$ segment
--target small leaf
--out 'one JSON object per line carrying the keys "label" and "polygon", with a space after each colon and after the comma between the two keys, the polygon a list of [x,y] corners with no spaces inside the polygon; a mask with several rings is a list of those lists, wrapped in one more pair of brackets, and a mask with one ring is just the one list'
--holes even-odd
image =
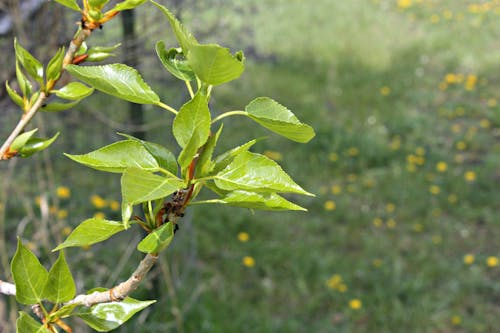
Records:
{"label": "small leaf", "polygon": [[47,148],[56,140],[59,135],[59,131],[51,138],[46,139],[44,138],[30,138],[26,143],[19,151],[19,155],[24,158],[32,155]]}
{"label": "small leaf", "polygon": [[76,1],[77,0],[54,0],[62,5],[67,7],[71,9],[76,11],[80,11],[80,9]]}
{"label": "small leaf", "polygon": [[41,110],[47,112],[55,112],[64,111],[72,108],[77,105],[80,101],[78,100],[73,102],[67,103],[51,103],[44,106],[42,106]]}
{"label": "small leaf", "polygon": [[122,231],[125,229],[122,223],[98,218],[91,218],[84,221],[72,231],[72,232],[65,241],[56,247],[53,251],[57,251],[67,247],[72,247],[87,246],[101,242]]}
{"label": "small leaf", "polygon": [[178,48],[172,48],[167,51],[165,48],[165,45],[163,41],[159,41],[156,45],[156,52],[159,58],[163,65],[171,74],[180,79],[186,81],[191,81],[196,79],[196,76],[182,53],[182,49]]}
{"label": "small leaf", "polygon": [[147,0],[126,0],[116,5],[113,9],[113,10],[118,11],[128,10],[133,9],[139,6],[145,2]]}
{"label": "small leaf", "polygon": [[97,304],[89,308],[83,308],[73,313],[73,315],[77,316],[84,320],[90,327],[99,332],[106,332],[115,329],[127,321],[136,313],[157,301],[139,301],[129,297],[127,297],[121,302],[113,302]]}
{"label": "small leaf", "polygon": [[53,81],[57,80],[60,76],[62,68],[63,61],[65,53],[65,49],[64,47],[59,49],[57,53],[54,56],[49,62],[47,66],[46,79],[48,81]]}
{"label": "small leaf", "polygon": [[79,82],[72,82],[57,90],[52,91],[57,97],[69,100],[76,100],[80,101],[82,99],[92,94],[92,92],[95,90]]}
{"label": "small leaf", "polygon": [[300,210],[305,211],[307,210],[287,200],[275,193],[259,193],[244,191],[234,191],[229,193],[221,199],[211,200],[208,201],[221,203],[239,207],[263,210]]}
{"label": "small leaf", "polygon": [[190,49],[192,45],[196,45],[199,43],[196,39],[177,19],[167,8],[156,2],[151,0],[151,2],[161,10],[167,18],[173,30],[185,56],[188,56]]}
{"label": "small leaf", "polygon": [[301,123],[292,112],[272,99],[265,97],[260,97],[255,99],[245,107],[249,117],[264,127],[291,140],[304,143],[310,141],[315,135],[314,129],[311,126]]}
{"label": "small leaf", "polygon": [[73,304],[64,305],[55,312],[50,313],[49,316],[50,319],[54,318],[65,318],[71,315],[75,308],[79,307],[82,304],[77,303],[73,303]]}
{"label": "small leaf", "polygon": [[42,64],[32,55],[17,42],[15,38],[14,43],[16,58],[20,63],[26,70],[29,75],[42,85],[43,85],[43,76],[44,72]]}
{"label": "small leaf", "polygon": [[38,129],[35,129],[21,134],[17,136],[10,146],[10,150],[18,152],[28,141],[34,134]]}
{"label": "small leaf", "polygon": [[95,88],[107,94],[132,102],[142,104],[155,104],[160,101],[158,96],[143,79],[137,70],[123,64],[110,64],[99,66],[84,66],[68,65],[66,68],[72,75]]}
{"label": "small leaf", "polygon": [[138,250],[144,253],[158,253],[167,248],[173,239],[174,235],[174,228],[172,223],[168,222],[159,228],[155,230],[143,239],[137,246]]}
{"label": "small leaf", "polygon": [[22,97],[14,90],[10,87],[8,81],[6,81],[6,89],[8,94],[14,103],[18,105],[22,109],[24,109],[24,101]]}
{"label": "small leaf", "polygon": [[218,156],[215,160],[215,164],[212,171],[216,173],[220,172],[222,170],[228,166],[234,159],[234,158],[240,154],[247,152],[258,140],[254,139],[244,144],[234,148]]}
{"label": "small leaf", "polygon": [[176,175],[178,172],[178,167],[175,156],[166,148],[156,143],[151,142],[147,141],[141,140],[130,135],[125,134],[121,133],[117,133],[127,138],[141,143],[151,154],[155,158],[158,163],[159,167],[160,167],[170,172],[171,174]]}
{"label": "small leaf", "polygon": [[60,250],[58,258],[52,267],[49,272],[48,279],[47,283],[45,287],[44,294],[46,299],[54,303],[59,303],[66,302],[70,300],[75,296],[76,292],[75,282],[74,281],[71,273],[65,259],[64,252]]}
{"label": "small leaf", "polygon": [[18,237],[18,244],[16,252],[11,263],[11,269],[14,282],[16,286],[16,298],[19,303],[29,305],[40,303],[43,297],[43,291],[48,279],[48,272],[40,263],[36,256],[22,244],[21,240]]}
{"label": "small leaf", "polygon": [[288,174],[282,170],[277,163],[263,155],[248,152],[244,152],[236,156],[232,162],[223,170],[216,175],[215,184],[222,189],[231,191],[238,190],[244,190],[256,192],[286,192],[314,196],[306,191],[292,180]]}
{"label": "small leaf", "polygon": [[238,78],[244,70],[244,59],[242,56],[238,57],[232,55],[228,49],[215,44],[209,44],[207,45],[197,45],[191,46],[187,57],[189,64],[197,76],[206,83],[212,85],[218,85]]}
{"label": "small leaf", "polygon": [[21,90],[24,96],[28,98],[31,94],[32,88],[32,86],[29,80],[27,79],[22,70],[18,60],[16,60],[16,77]]}
{"label": "small leaf", "polygon": [[167,178],[139,169],[127,169],[123,174],[121,181],[122,193],[122,197],[124,202],[131,205],[163,198],[169,195],[179,189],[183,188],[185,185],[183,181],[177,178]]}
{"label": "small leaf", "polygon": [[109,172],[121,173],[130,168],[137,168],[150,171],[157,171],[159,167],[158,162],[144,146],[143,144],[134,140],[123,140],[125,141],[120,141],[83,155],[76,155],[64,154],[69,158],[79,163],[98,170]]}
{"label": "small leaf", "polygon": [[213,169],[215,164],[212,160],[212,156],[216,145],[223,128],[222,124],[219,129],[215,134],[210,136],[198,160],[196,168],[196,177],[203,177],[209,174]]}
{"label": "small leaf", "polygon": [[195,136],[199,147],[205,143],[208,138],[210,131],[210,110],[209,112],[207,97],[199,93],[194,96],[194,98],[182,106],[173,122],[173,133],[180,146],[184,148],[191,139],[191,137]]}
{"label": "small leaf", "polygon": [[51,332],[40,323],[36,321],[36,320],[26,313],[22,311],[19,311],[20,315],[16,322],[16,333],[49,333]]}
{"label": "small leaf", "polygon": [[118,43],[113,46],[109,47],[102,47],[98,46],[96,47],[92,47],[85,53],[89,56],[84,60],[87,62],[97,62],[102,61],[112,56],[114,56],[113,51],[120,47],[121,43]]}

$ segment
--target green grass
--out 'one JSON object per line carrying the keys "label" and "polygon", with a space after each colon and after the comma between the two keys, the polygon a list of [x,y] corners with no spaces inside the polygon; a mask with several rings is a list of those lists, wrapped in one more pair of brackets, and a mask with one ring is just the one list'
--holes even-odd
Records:
{"label": "green grass", "polygon": [[[315,128],[318,136],[307,145],[299,145],[273,135],[255,145],[255,150],[282,153],[280,164],[306,189],[316,194],[315,198],[289,197],[309,209],[309,213],[287,213],[253,212],[224,207],[194,207],[187,215],[167,256],[174,286],[167,284],[161,274],[134,295],[138,298],[160,298],[146,318],[136,319],[121,332],[177,332],[172,307],[181,307],[184,332],[493,332],[500,324],[500,269],[486,265],[487,257],[500,257],[498,217],[500,213],[499,163],[500,96],[498,36],[499,1],[493,1],[481,14],[463,1],[414,1],[408,9],[397,8],[397,1],[320,1],[310,4],[300,1],[269,1],[241,7],[250,11],[254,45],[259,54],[277,58],[266,62],[249,59],[243,79],[215,90],[214,109],[221,111],[239,109],[256,96],[269,95],[284,104]],[[118,200],[118,179],[56,159],[57,183],[71,185],[74,201],[62,203],[75,211],[69,220],[73,226],[94,213],[87,198],[93,193]],[[72,147],[54,146],[55,152],[82,153],[90,141],[93,149],[117,139],[103,124],[92,122],[92,115],[69,114],[65,124],[83,123],[83,131],[75,131]],[[73,258],[73,272],[85,269],[103,271],[117,263],[113,245],[126,247],[130,241],[119,238]],[[257,136],[270,135],[265,130],[251,126],[249,119],[233,118],[225,125],[219,152]],[[170,135],[161,127],[156,127],[150,140],[163,143]],[[329,287],[326,282],[335,274],[340,275],[345,290]],[[107,280],[89,275],[82,279],[89,288]],[[463,75],[462,82],[443,85],[449,73]],[[147,118],[152,122],[163,113],[148,109]],[[254,267],[247,267],[241,262],[246,255],[255,259]],[[11,220],[22,216],[22,208],[10,209]],[[465,84],[470,74],[478,78],[468,91]],[[94,99],[96,107],[106,108],[107,98]],[[353,298],[363,303],[359,310],[348,307]],[[225,31],[220,34],[231,41],[239,34]],[[251,235],[247,242],[238,241],[240,231]],[[240,26],[243,18],[236,15],[229,25]],[[472,264],[463,263],[467,253],[476,256]],[[127,119],[124,112],[116,111],[115,120]],[[443,173],[435,167],[442,161],[448,166]],[[126,277],[132,267],[126,267],[119,277]],[[212,19],[212,11],[197,22]],[[176,149],[169,138],[166,146]]]}

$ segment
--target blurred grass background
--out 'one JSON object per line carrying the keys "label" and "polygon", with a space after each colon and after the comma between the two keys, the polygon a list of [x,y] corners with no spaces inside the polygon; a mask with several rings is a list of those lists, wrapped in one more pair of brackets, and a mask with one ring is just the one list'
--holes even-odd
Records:
{"label": "blurred grass background", "polygon": [[[241,80],[216,88],[211,106],[215,113],[241,108],[256,96],[270,96],[285,105],[316,129],[317,137],[307,145],[293,143],[262,130],[246,119],[232,118],[227,121],[218,152],[265,134],[270,138],[257,144],[254,149],[275,159],[307,190],[317,194],[315,198],[290,197],[310,210],[306,213],[253,212],[224,207],[192,207],[183,222],[174,242],[146,283],[133,296],[143,299],[159,299],[117,332],[495,332],[500,325],[500,229],[498,219],[500,211],[500,44],[500,1],[413,0],[293,1],[160,1],[173,7],[200,40],[247,51],[247,68]],[[119,177],[83,168],[63,157],[62,152],[83,153],[120,139],[115,132],[132,132],[125,103],[97,93],[70,112],[39,115],[34,124],[48,135],[60,130],[62,135],[47,152],[29,160],[20,160],[0,165],[2,175],[1,238],[3,272],[7,272],[18,234],[47,262],[55,260],[47,254],[75,225],[96,214],[118,220]],[[129,276],[141,256],[133,251],[140,232],[120,236],[86,250],[70,249],[67,255],[81,291],[98,286],[108,287]],[[166,102],[178,108],[188,98],[184,87],[164,72],[154,54],[154,43],[160,38],[173,45],[172,34],[164,18],[148,4],[137,10],[141,73]],[[163,111],[147,106],[144,112],[147,139],[178,150],[170,133],[171,117]],[[88,44],[114,44],[122,38],[118,19],[93,35]],[[6,137],[19,115],[10,103],[2,101],[1,138]],[[67,15],[65,41],[78,18]],[[8,323],[8,310],[14,307],[0,299],[4,323]],[[13,58],[11,38],[0,42]],[[117,52],[117,61],[126,56]]]}

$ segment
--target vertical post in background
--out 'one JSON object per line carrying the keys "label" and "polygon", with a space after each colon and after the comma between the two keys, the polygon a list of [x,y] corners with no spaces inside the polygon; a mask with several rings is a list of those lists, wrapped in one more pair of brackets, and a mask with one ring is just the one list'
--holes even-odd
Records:
{"label": "vertical post in background", "polygon": [[[137,68],[139,64],[137,45],[137,39],[135,33],[135,10],[126,10],[121,12],[123,37],[124,63],[132,67]],[[141,104],[129,103],[129,122],[135,127],[141,127],[144,123],[143,107]],[[141,139],[145,139],[145,131],[141,128],[136,130],[132,131],[131,135]]]}

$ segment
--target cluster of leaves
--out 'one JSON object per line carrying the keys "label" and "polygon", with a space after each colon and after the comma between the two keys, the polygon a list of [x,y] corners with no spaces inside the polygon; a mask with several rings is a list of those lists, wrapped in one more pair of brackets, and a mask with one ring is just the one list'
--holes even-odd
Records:
{"label": "cluster of leaves", "polygon": [[[133,224],[138,224],[149,233],[137,246],[138,251],[155,255],[169,246],[174,236],[175,225],[189,204],[222,204],[253,209],[278,210],[306,210],[281,196],[282,193],[312,195],[301,187],[274,161],[263,155],[249,151],[256,139],[235,147],[215,157],[215,149],[223,130],[223,125],[212,131],[213,124],[228,116],[243,115],[275,133],[297,142],[307,142],[314,137],[314,130],[308,125],[301,123],[290,110],[268,97],[259,97],[250,102],[243,111],[231,111],[213,118],[209,106],[209,101],[215,87],[238,78],[244,70],[245,57],[241,51],[233,54],[228,49],[215,44],[200,44],[166,7],[150,1],[164,13],[181,47],[167,49],[162,41],[157,43],[156,52],[165,69],[177,78],[185,82],[191,97],[178,111],[160,101],[159,97],[143,79],[137,70],[123,64],[112,64],[97,66],[80,66],[78,61],[63,66],[64,49],[60,49],[44,70],[40,62],[16,43],[17,75],[23,98],[7,85],[8,94],[25,112],[33,106],[40,94],[54,95],[71,103],[49,102],[41,108],[46,111],[60,111],[71,107],[97,90],[130,102],[155,105],[167,109],[175,115],[172,126],[173,134],[181,150],[177,157],[164,146],[123,134],[125,139],[83,155],[66,155],[73,160],[96,170],[121,174],[122,208],[122,222],[91,218],[81,223],[55,251],[68,247],[92,245],[127,229]],[[142,302],[127,298],[123,301],[97,305],[87,308],[71,301],[75,295],[75,285],[62,252],[54,265],[48,273],[34,255],[19,240],[17,252],[12,261],[12,270],[17,289],[17,300],[24,304],[37,304],[43,310],[44,326],[23,312],[18,321],[18,332],[49,332],[53,323],[65,328],[60,319],[70,316],[80,317],[90,326],[99,331],[108,331],[122,324],[135,313],[153,302]],[[107,0],[85,0],[83,9],[78,6],[75,0],[55,0],[68,7],[83,13],[83,23],[98,26],[121,10],[130,9],[142,4],[144,0],[127,0],[116,5],[112,10],[101,12]],[[57,138],[45,139],[32,138],[35,130],[19,135],[10,148],[21,156],[27,156],[48,146]],[[98,47],[88,48],[84,42],[75,54],[76,58],[88,61],[99,61],[110,56],[118,45],[108,48]],[[72,82],[59,89],[53,89],[63,68],[82,82]],[[204,187],[213,197],[207,200],[194,200]],[[32,94],[32,87],[23,70],[40,85],[40,90]],[[136,205],[142,207],[143,219],[132,215]],[[47,301],[55,304],[51,311],[45,310]],[[196,83],[197,91],[193,90],[191,83]]]}

